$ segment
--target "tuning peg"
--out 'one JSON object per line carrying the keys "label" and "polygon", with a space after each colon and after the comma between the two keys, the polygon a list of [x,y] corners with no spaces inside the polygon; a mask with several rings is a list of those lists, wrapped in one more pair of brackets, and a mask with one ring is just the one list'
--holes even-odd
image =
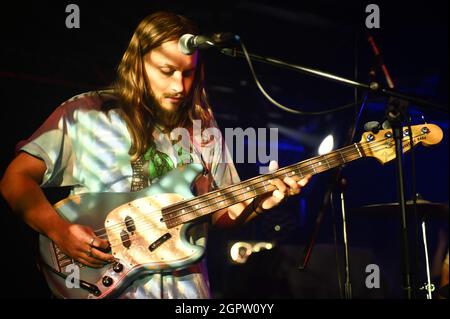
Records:
{"label": "tuning peg", "polygon": [[382,124],[382,128],[385,130],[390,129],[392,128],[390,122],[387,120],[385,120]]}
{"label": "tuning peg", "polygon": [[380,129],[380,123],[376,121],[370,121],[364,124],[364,130],[367,132],[374,132],[372,133],[377,134]]}

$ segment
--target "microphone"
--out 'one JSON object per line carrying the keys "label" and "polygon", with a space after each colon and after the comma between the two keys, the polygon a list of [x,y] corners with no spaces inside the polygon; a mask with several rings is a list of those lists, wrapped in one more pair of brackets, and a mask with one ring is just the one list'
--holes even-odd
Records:
{"label": "microphone", "polygon": [[206,49],[214,46],[221,47],[228,43],[235,41],[233,40],[239,41],[239,36],[228,32],[222,33],[215,33],[209,36],[205,35],[199,35],[185,34],[180,37],[178,44],[179,49],[183,54],[187,55],[191,55],[198,49]]}

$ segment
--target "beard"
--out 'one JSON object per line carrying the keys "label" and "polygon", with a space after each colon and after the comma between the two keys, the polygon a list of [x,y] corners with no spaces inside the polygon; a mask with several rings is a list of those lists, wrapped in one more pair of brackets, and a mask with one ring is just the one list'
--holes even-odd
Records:
{"label": "beard", "polygon": [[156,123],[164,133],[167,133],[179,126],[187,114],[185,114],[186,106],[186,97],[182,98],[177,106],[172,109],[165,108],[161,104],[166,95],[162,95],[160,99],[156,98],[152,92],[151,98],[152,104],[154,107],[155,113],[155,119]]}

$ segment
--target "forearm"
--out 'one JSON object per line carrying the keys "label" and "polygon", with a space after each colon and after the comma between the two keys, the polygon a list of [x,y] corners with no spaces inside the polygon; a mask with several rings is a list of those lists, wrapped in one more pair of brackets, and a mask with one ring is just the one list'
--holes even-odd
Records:
{"label": "forearm", "polygon": [[25,174],[17,173],[16,174],[7,172],[0,183],[0,190],[2,195],[10,206],[12,210],[18,214],[30,227],[39,232],[50,237],[52,236],[52,231],[68,225],[68,222],[62,219],[56,212],[45,196],[45,195],[36,181]]}

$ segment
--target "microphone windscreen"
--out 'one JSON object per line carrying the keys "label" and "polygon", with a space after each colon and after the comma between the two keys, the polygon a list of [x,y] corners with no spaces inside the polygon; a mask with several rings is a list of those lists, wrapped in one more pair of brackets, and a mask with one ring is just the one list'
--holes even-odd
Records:
{"label": "microphone windscreen", "polygon": [[186,55],[191,55],[195,52],[195,48],[191,45],[193,37],[195,36],[191,34],[185,34],[179,38],[178,47],[180,51],[180,52]]}

